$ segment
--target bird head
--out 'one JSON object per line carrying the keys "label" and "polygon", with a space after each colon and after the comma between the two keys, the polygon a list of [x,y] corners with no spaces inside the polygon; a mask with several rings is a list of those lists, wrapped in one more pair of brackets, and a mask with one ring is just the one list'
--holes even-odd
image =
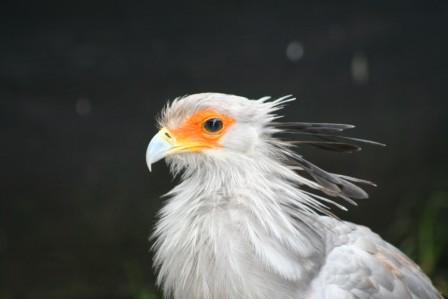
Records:
{"label": "bird head", "polygon": [[[238,170],[261,172],[265,172],[265,177],[281,176],[297,183],[318,190],[333,197],[340,197],[353,204],[353,200],[368,197],[367,193],[353,183],[375,185],[368,181],[328,172],[307,161],[292,149],[298,145],[309,145],[322,149],[350,153],[361,149],[356,143],[382,144],[368,140],[339,135],[341,132],[355,127],[347,124],[292,122],[283,122],[275,121],[282,116],[276,114],[286,103],[295,100],[289,96],[273,100],[268,97],[252,100],[238,96],[216,93],[203,93],[191,95],[176,99],[165,107],[159,120],[160,130],[150,141],[146,154],[147,164],[150,170],[153,163],[165,158],[175,174],[187,168],[190,174],[208,167],[214,171],[208,177],[220,176],[221,180],[235,179]],[[304,135],[308,139],[292,140],[290,136]],[[217,170],[221,169],[225,172],[217,174]],[[282,139],[281,134],[288,136]]]}
{"label": "bird head", "polygon": [[[275,102],[267,102],[268,97],[257,100],[250,100],[244,97],[215,93],[202,93],[179,98],[166,106],[159,121],[160,129],[150,142],[146,154],[147,163],[150,170],[152,164],[164,158],[170,161],[180,161],[204,159],[222,159],[231,155],[244,155],[249,156],[257,146],[261,144],[271,132],[267,125],[276,117],[272,112],[278,109],[281,101]],[[286,97],[282,102],[287,101]]]}

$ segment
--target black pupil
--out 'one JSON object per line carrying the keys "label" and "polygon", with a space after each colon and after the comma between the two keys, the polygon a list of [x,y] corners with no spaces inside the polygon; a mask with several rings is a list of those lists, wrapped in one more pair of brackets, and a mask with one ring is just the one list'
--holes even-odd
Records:
{"label": "black pupil", "polygon": [[222,129],[223,125],[222,120],[221,120],[217,118],[213,118],[209,119],[205,122],[204,127],[207,131],[212,132],[217,132]]}

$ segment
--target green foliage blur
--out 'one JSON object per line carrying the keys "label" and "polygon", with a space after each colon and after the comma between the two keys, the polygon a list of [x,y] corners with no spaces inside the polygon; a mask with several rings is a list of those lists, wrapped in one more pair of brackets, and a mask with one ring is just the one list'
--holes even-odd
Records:
{"label": "green foliage blur", "polygon": [[126,266],[126,271],[128,279],[128,283],[130,298],[135,299],[155,299],[160,298],[155,290],[148,286],[148,282],[145,277],[145,269],[142,268],[142,265],[134,261],[132,262],[128,262]]}
{"label": "green foliage blur", "polygon": [[[399,248],[416,262],[422,269],[432,280],[435,286],[444,294],[448,294],[448,274],[447,269],[442,266],[442,262],[443,254],[448,252],[448,234],[445,216],[448,210],[448,192],[441,191],[433,193],[427,201],[423,203],[420,214],[415,222],[408,216],[403,215],[403,219],[401,219],[401,227],[395,231],[400,237]],[[414,229],[411,228],[414,224]]]}

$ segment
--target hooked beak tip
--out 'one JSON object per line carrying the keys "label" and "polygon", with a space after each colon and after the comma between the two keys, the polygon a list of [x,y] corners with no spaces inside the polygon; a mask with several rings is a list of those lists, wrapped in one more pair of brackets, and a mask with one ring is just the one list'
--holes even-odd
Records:
{"label": "hooked beak tip", "polygon": [[170,151],[174,147],[166,138],[164,134],[164,130],[163,129],[157,133],[151,140],[148,146],[146,153],[146,160],[148,168],[151,173],[152,170],[152,164],[166,157]]}

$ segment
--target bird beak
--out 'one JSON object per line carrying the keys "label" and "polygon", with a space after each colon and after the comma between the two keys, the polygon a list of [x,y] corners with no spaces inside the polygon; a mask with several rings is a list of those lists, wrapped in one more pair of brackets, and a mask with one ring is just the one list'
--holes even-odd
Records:
{"label": "bird beak", "polygon": [[151,170],[151,165],[156,162],[166,157],[172,150],[175,146],[174,145],[173,139],[167,130],[163,128],[152,138],[148,146],[146,153],[146,162],[150,172]]}

